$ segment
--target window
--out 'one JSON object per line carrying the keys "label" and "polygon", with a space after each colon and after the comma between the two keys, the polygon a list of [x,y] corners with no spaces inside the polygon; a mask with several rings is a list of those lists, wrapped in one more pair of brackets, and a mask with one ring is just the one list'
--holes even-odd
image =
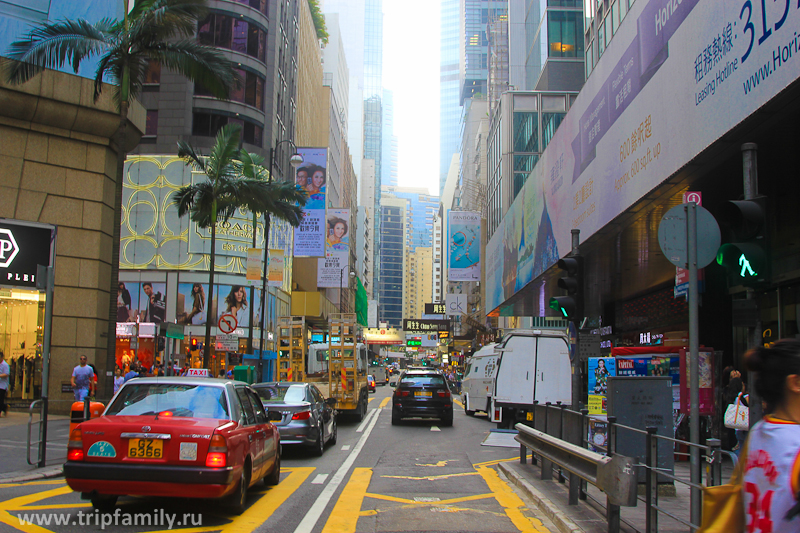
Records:
{"label": "window", "polygon": [[263,129],[261,125],[251,121],[210,112],[199,111],[195,111],[193,115],[193,123],[192,134],[198,136],[215,136],[219,129],[223,126],[229,123],[239,123],[242,127],[242,140],[247,143],[257,146],[263,146]]}
{"label": "window", "polygon": [[158,110],[147,110],[146,121],[145,136],[156,136],[158,128]]}
{"label": "window", "polygon": [[544,151],[561,123],[565,117],[565,113],[542,113],[542,152]]}
{"label": "window", "polygon": [[257,10],[267,17],[270,15],[268,11],[269,7],[268,0],[234,0],[232,1],[247,5]]}
{"label": "window", "polygon": [[221,14],[211,14],[198,25],[198,39],[200,43],[208,45],[238,51],[265,62],[267,31],[256,23],[243,19]]}
{"label": "window", "polygon": [[240,402],[244,419],[245,425],[251,425],[256,423],[256,418],[254,410],[249,397],[247,393],[246,389],[240,387],[235,389]]}
{"label": "window", "polygon": [[579,12],[555,11],[548,11],[548,23],[549,57],[583,57],[583,15]]}
{"label": "window", "polygon": [[536,112],[514,112],[513,121],[514,121],[513,128],[514,133],[513,148],[513,152],[538,152],[538,126],[537,122],[538,118]]}
{"label": "window", "polygon": [[161,66],[159,62],[150,60],[145,75],[144,84],[159,84],[160,82]]}

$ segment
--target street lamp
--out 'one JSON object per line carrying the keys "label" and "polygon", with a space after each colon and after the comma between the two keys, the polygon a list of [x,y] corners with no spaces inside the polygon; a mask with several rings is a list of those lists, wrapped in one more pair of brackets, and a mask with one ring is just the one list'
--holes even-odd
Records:
{"label": "street lamp", "polygon": [[[267,303],[267,284],[269,253],[270,214],[264,211],[264,257],[262,277],[262,308],[260,330],[260,343],[258,371],[258,381],[263,381],[263,363],[264,341],[266,325]],[[293,141],[288,139],[275,142],[275,146],[270,148],[269,161],[269,170],[268,183],[271,183],[272,179],[275,156],[279,146],[284,143],[291,145],[295,152],[290,159],[290,163],[293,168],[296,168],[304,162],[303,158],[298,152],[297,147]],[[253,319],[251,315],[251,333]],[[255,230],[254,232],[254,247],[255,245]]]}
{"label": "street lamp", "polygon": [[[348,264],[340,269],[340,282],[339,305],[339,309],[340,313],[343,313],[343,274],[345,269],[349,269],[349,278],[353,278],[356,276],[356,272],[350,268],[349,261],[348,257]],[[349,279],[348,281],[348,288],[349,286]]]}

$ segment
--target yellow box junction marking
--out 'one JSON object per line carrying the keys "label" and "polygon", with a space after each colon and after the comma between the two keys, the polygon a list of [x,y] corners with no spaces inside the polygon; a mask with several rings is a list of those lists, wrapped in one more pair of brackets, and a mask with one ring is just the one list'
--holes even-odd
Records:
{"label": "yellow box junction marking", "polygon": [[482,467],[477,470],[494,494],[499,504],[504,507],[507,515],[517,529],[523,533],[549,533],[549,530],[543,525],[541,521],[535,518],[525,516],[521,511],[525,508],[525,504],[513,490],[504,482],[500,478],[496,471],[487,467]]}
{"label": "yellow box junction marking", "polygon": [[479,472],[467,472],[465,473],[447,474],[432,476],[421,476],[417,477],[411,476],[405,476],[385,475],[380,477],[387,478],[403,479],[414,480],[425,480],[432,481],[454,477],[471,476],[479,475]]}
{"label": "yellow box junction marking", "polygon": [[[269,488],[260,495],[257,501],[246,510],[242,515],[234,518],[228,525],[186,528],[151,532],[152,533],[163,533],[179,531],[183,533],[203,533],[218,531],[229,533],[252,532],[264,522],[302,485],[315,469],[314,467],[283,468],[283,472],[290,473],[277,486]],[[18,517],[10,512],[29,512],[46,510],[75,509],[90,507],[90,503],[39,505],[30,505],[37,502],[72,493],[72,489],[61,479],[46,483],[51,484],[61,483],[62,487],[34,493],[0,502],[0,522],[26,533],[52,533],[51,530],[32,524],[21,525]],[[27,485],[44,484],[42,481],[24,484]]]}
{"label": "yellow box junction marking", "polygon": [[392,397],[387,397],[383,399],[379,406],[379,410],[383,408],[390,402],[391,398]]}
{"label": "yellow box junction marking", "polygon": [[321,533],[334,533],[355,532],[359,515],[364,498],[372,476],[372,469],[368,468],[355,468],[348,482],[337,501]]}
{"label": "yellow box junction marking", "polygon": [[448,462],[454,462],[452,461],[445,460],[443,461],[438,461],[437,463],[431,464],[416,464],[416,466],[429,467],[442,467],[447,466]]}
{"label": "yellow box junction marking", "polygon": [[425,506],[438,506],[479,500],[493,498],[495,495],[491,493],[468,496],[430,502],[426,501],[418,501],[410,499],[396,497],[371,493],[366,493],[366,496],[375,499],[410,505]]}

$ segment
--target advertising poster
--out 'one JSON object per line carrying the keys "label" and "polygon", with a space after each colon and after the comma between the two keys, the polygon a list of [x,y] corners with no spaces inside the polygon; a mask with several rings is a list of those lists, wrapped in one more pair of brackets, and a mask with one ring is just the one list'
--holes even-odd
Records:
{"label": "advertising poster", "polygon": [[155,283],[147,281],[140,283],[120,281],[118,286],[117,297],[117,322],[137,322],[137,316],[139,322],[145,322],[160,323],[164,321],[166,316],[166,283]]}
{"label": "advertising poster", "polygon": [[268,287],[282,287],[283,283],[283,276],[285,268],[285,254],[283,249],[270,249],[269,254]]}
{"label": "advertising poster", "polygon": [[648,363],[649,359],[640,357],[626,358],[617,357],[616,364],[617,376],[647,376]]}
{"label": "advertising poster", "polygon": [[299,148],[298,152],[303,158],[303,162],[296,170],[296,184],[309,195],[304,208],[304,217],[299,227],[295,228],[294,256],[301,257],[323,257],[325,253],[325,244],[327,232],[325,216],[326,202],[327,156],[327,148]]}
{"label": "advertising poster", "polygon": [[798,78],[795,32],[800,21],[797,2],[762,2],[719,0],[639,0],[632,5],[586,83],[506,213],[505,222],[490,237],[486,253],[495,266],[487,271],[487,310],[495,314],[510,295],[539,276],[571,248],[571,229],[579,229],[584,242],[763,106]]}
{"label": "advertising poster", "polygon": [[347,271],[347,267],[349,263],[349,252],[333,252],[329,251],[324,258],[318,259],[317,288],[338,288],[340,287],[349,288],[349,275]]}
{"label": "advertising poster", "polygon": [[612,357],[607,358],[588,358],[588,386],[589,394],[607,395],[607,378],[610,376],[616,376],[616,360]]}
{"label": "advertising poster", "polygon": [[480,213],[464,211],[451,211],[448,214],[448,281],[480,281],[480,250],[481,220]]}
{"label": "advertising poster", "polygon": [[326,218],[327,227],[326,252],[345,252],[349,251],[350,209],[328,209]]}
{"label": "advertising poster", "polygon": [[[243,285],[215,285],[215,287],[218,317],[224,314],[230,314],[236,317],[238,328],[248,328],[250,325],[250,307],[253,303],[249,301],[250,288]],[[256,306],[254,313],[254,319],[256,324],[260,324],[260,314],[259,306]],[[261,294],[261,289],[255,289],[254,295],[257,302]],[[212,325],[216,325],[217,317]]]}
{"label": "advertising poster", "polygon": [[205,325],[207,318],[206,308],[207,302],[208,288],[208,284],[197,283],[178,283],[178,290],[176,312],[176,319],[179,324],[190,325]]}
{"label": "advertising poster", "polygon": [[[698,351],[699,381],[699,407],[700,415],[714,415],[714,409],[713,348],[703,347]],[[680,411],[689,415],[690,407],[690,366],[689,362],[690,354],[688,350],[681,349],[679,356],[680,360]]]}
{"label": "advertising poster", "polygon": [[588,410],[590,415],[605,415],[607,412],[607,396],[596,394],[589,393],[588,398]]}
{"label": "advertising poster", "polygon": [[589,445],[589,449],[597,453],[605,454],[606,452],[608,433],[608,423],[605,417],[594,417],[589,420],[589,433],[588,437]]}
{"label": "advertising poster", "polygon": [[247,253],[246,272],[246,280],[249,285],[258,285],[262,277],[262,249],[258,248],[249,248]]}

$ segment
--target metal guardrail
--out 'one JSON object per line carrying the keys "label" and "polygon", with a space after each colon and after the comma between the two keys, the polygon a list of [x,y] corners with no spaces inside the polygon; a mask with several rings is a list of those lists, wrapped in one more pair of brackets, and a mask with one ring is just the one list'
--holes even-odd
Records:
{"label": "metal guardrail", "polygon": [[[579,411],[572,410],[561,404],[535,404],[527,422],[515,425],[520,434],[517,439],[520,444],[520,464],[527,464],[526,448],[533,450],[532,466],[541,461],[541,480],[552,479],[554,463],[559,471],[557,480],[563,484],[567,479],[561,471],[568,471],[569,485],[569,505],[577,505],[580,500],[593,499],[587,492],[587,483],[591,483],[607,493],[606,516],[610,532],[619,531],[622,520],[620,506],[636,506],[622,504],[618,494],[613,495],[593,480],[606,485],[609,481],[601,480],[598,457],[604,457],[612,461],[616,457],[623,457],[616,454],[618,430],[631,434],[624,438],[644,437],[646,456],[643,464],[634,464],[634,459],[629,459],[634,482],[633,497],[646,504],[646,533],[657,533],[659,514],[663,514],[685,525],[693,531],[699,528],[699,523],[694,523],[677,516],[658,504],[658,479],[663,478],[689,486],[694,490],[701,490],[705,486],[714,486],[722,483],[722,454],[730,456],[735,467],[738,459],[733,453],[722,450],[720,439],[707,439],[704,445],[656,434],[657,428],[648,427],[644,430],[616,423],[616,416],[607,416],[607,447],[588,442],[590,418],[586,409]],[[684,480],[658,467],[658,451],[659,441],[666,441],[672,446],[678,444],[699,449],[706,465],[705,485],[700,474],[700,484]],[[636,497],[636,468],[645,468],[645,497]],[[589,451],[589,445],[603,451],[605,455]],[[693,516],[701,517],[699,508]],[[596,464],[597,470],[593,470],[592,462]]]}
{"label": "metal guardrail", "polygon": [[[46,447],[43,435],[43,424],[47,422],[44,416],[44,401],[40,399],[32,402],[29,407],[29,418],[27,430],[27,449],[26,460],[29,465],[33,465],[44,466]],[[33,424],[38,424],[38,440],[32,443],[31,438],[31,432]],[[36,459],[33,463],[31,460],[31,445],[36,444],[38,450]],[[39,421],[33,422],[34,409],[39,405]]]}

